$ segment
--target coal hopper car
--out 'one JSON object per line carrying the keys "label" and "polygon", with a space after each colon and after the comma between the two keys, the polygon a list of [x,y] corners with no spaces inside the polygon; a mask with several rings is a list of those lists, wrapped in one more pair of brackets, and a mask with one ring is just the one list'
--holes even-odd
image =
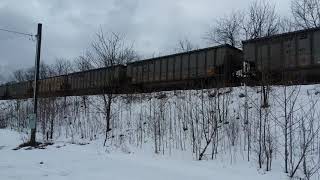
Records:
{"label": "coal hopper car", "polygon": [[320,28],[313,28],[315,29],[310,29],[286,33],[267,37],[249,40],[243,42],[244,60],[252,64],[251,70],[254,70],[260,80],[263,78],[272,82],[295,82],[296,84],[311,83],[316,83],[320,81]]}
{"label": "coal hopper car", "polygon": [[131,86],[134,87],[136,91],[141,92],[177,89],[195,89],[230,86],[236,85],[238,83],[235,74],[237,70],[241,69],[242,59],[243,56],[242,51],[234,47],[226,45],[219,46],[196,50],[164,56],[131,63],[127,65],[127,78],[130,79]]}

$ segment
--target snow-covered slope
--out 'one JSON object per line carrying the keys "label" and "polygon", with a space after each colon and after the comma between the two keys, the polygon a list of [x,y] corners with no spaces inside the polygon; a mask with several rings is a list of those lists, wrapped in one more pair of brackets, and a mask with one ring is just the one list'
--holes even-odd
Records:
{"label": "snow-covered slope", "polygon": [[131,153],[125,153],[118,151],[107,152],[100,141],[93,141],[87,145],[76,145],[60,141],[46,149],[28,150],[21,149],[16,151],[12,150],[17,144],[21,143],[21,137],[18,133],[8,130],[0,129],[0,180],[13,180],[17,179],[30,180],[50,179],[55,180],[64,179],[73,180],[98,180],[96,179],[131,180],[167,180],[171,179],[178,180],[226,179],[231,180],[257,180],[286,179],[281,172],[274,171],[271,173],[263,174],[256,170],[255,166],[251,165],[244,161],[240,161],[231,165],[227,162],[217,161],[196,161],[188,159],[160,156],[153,155],[152,150],[147,148],[142,150],[131,148]]}
{"label": "snow-covered slope", "polygon": [[[0,118],[7,127],[24,133],[19,134],[13,131],[5,130],[0,130],[0,177],[7,179],[123,179],[272,179],[286,180],[290,174],[297,179],[312,176],[310,179],[318,180],[320,176],[318,169],[320,165],[320,85],[307,85],[305,86],[273,86],[264,90],[260,87],[248,87],[246,97],[244,87],[191,91],[177,91],[147,94],[117,96],[113,98],[111,109],[111,131],[108,132],[107,147],[103,147],[106,129],[106,112],[104,99],[100,96],[59,98],[55,99],[41,99],[39,106],[38,141],[46,141],[50,139],[56,143],[44,150],[22,150],[16,151],[10,150],[19,144],[26,141],[28,136],[22,134],[29,132],[27,124],[27,116],[32,110],[32,101],[10,101],[0,104]],[[288,147],[288,173],[285,175],[285,147]],[[80,143],[90,142],[86,145],[76,145]],[[266,95],[262,93],[268,91]]]}

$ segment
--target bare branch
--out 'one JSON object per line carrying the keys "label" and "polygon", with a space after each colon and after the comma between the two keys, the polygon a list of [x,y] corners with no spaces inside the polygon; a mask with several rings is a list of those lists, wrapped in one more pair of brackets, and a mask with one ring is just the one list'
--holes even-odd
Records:
{"label": "bare branch", "polygon": [[244,13],[240,12],[234,12],[229,15],[221,18],[221,19],[216,20],[214,27],[211,27],[206,33],[204,39],[206,39],[207,40],[209,44],[219,44],[217,45],[224,44],[229,44],[236,47],[240,47],[241,45],[241,36],[240,38],[241,32],[240,34],[242,23],[243,23]]}
{"label": "bare branch", "polygon": [[247,13],[249,14],[246,18],[245,23],[244,21],[243,27],[245,39],[251,39],[256,38],[273,35],[279,32],[279,17],[275,10],[275,6],[265,1],[261,0],[262,1],[257,1],[251,4]]}
{"label": "bare branch", "polygon": [[292,14],[294,18],[296,26],[303,29],[308,28],[320,27],[320,4],[319,0],[292,0],[291,8]]}

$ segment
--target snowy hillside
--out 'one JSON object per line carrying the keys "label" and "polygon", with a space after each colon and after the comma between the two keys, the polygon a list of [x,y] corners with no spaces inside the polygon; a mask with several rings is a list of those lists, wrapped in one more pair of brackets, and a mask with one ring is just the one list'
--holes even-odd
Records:
{"label": "snowy hillside", "polygon": [[16,151],[10,150],[28,139],[29,134],[27,116],[32,110],[32,101],[9,101],[1,103],[0,122],[6,129],[0,130],[1,161],[0,176],[6,179],[23,179],[37,177],[36,179],[88,179],[92,177],[96,179],[209,179],[215,178],[220,179],[273,179],[286,180],[291,176],[296,179],[300,178],[319,179],[320,155],[320,85],[310,85],[306,86],[275,86],[264,89],[260,87],[248,87],[246,92],[244,87],[190,91],[177,91],[149,94],[112,96],[110,126],[106,138],[107,105],[106,96],[92,96],[40,99],[39,104],[38,141],[55,143],[44,149],[25,150],[21,149]]}
{"label": "snowy hillside", "polygon": [[230,163],[219,161],[195,161],[188,158],[187,159],[155,155],[147,149],[141,150],[132,148],[135,151],[128,154],[120,151],[106,152],[100,141],[93,141],[87,145],[77,145],[59,141],[55,144],[44,149],[32,150],[21,150],[15,151],[11,149],[21,142],[20,135],[12,131],[1,129],[0,134],[0,176],[2,180],[12,180],[21,179],[25,180],[46,179],[58,180],[63,179],[73,180],[102,179],[137,180],[148,179],[161,180],[165,179],[180,180],[192,180],[196,179],[201,180],[210,179],[249,180],[256,180],[285,179],[281,173],[277,172],[266,174],[259,173],[255,167],[243,161],[231,165]]}

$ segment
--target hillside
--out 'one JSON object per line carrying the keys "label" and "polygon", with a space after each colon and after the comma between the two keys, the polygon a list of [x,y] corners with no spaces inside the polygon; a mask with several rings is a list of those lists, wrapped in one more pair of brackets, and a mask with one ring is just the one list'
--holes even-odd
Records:
{"label": "hillside", "polygon": [[[116,179],[189,179],[238,179],[286,179],[290,177],[316,179],[320,177],[319,173],[320,161],[319,155],[320,149],[320,129],[319,114],[320,85],[310,85],[306,86],[273,86],[264,89],[260,87],[248,87],[246,97],[244,87],[190,91],[177,91],[147,94],[112,96],[110,127],[104,147],[104,142],[106,134],[106,101],[104,96],[92,96],[40,99],[39,104],[38,141],[55,143],[45,149],[23,150],[13,151],[12,149],[28,139],[28,125],[27,116],[32,110],[32,101],[6,101],[1,104],[1,121],[7,128],[1,130],[1,166],[0,175],[12,179],[39,177],[46,176],[53,179],[86,179],[90,177]],[[285,152],[287,148],[287,167],[288,173],[285,173]]]}

